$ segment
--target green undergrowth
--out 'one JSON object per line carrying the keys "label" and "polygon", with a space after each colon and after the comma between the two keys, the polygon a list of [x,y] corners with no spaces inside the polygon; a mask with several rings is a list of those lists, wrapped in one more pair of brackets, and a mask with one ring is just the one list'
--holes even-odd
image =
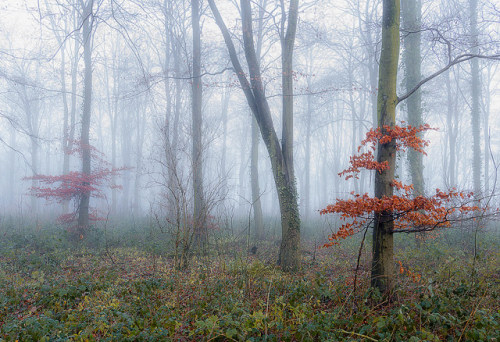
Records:
{"label": "green undergrowth", "polygon": [[395,259],[413,273],[422,276],[417,283],[406,272],[397,276],[396,289],[388,301],[369,289],[369,252],[363,253],[354,290],[354,275],[357,253],[354,243],[318,250],[312,260],[310,252],[305,254],[303,271],[294,275],[282,273],[267,256],[266,249],[260,249],[256,256],[244,253],[216,255],[192,260],[190,270],[175,270],[169,257],[133,246],[129,241],[127,245],[96,249],[84,245],[72,246],[54,232],[41,232],[36,238],[31,235],[8,235],[0,243],[0,340],[11,341],[241,341],[496,341],[500,338],[499,281],[499,252],[493,243],[483,246],[475,261],[462,246],[447,242],[447,237],[417,244],[409,237],[399,241]]}

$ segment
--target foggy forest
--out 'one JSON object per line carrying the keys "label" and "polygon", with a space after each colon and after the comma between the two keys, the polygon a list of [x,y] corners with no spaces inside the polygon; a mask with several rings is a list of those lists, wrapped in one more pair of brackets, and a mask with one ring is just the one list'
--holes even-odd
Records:
{"label": "foggy forest", "polygon": [[500,337],[500,209],[498,175],[500,151],[500,2],[493,0],[1,0],[0,5],[0,317],[0,341],[498,341]]}

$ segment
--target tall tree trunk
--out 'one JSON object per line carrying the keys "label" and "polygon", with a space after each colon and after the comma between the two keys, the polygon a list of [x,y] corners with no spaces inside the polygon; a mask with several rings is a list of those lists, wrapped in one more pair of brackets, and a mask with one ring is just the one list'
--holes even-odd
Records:
{"label": "tall tree trunk", "polygon": [[[27,126],[30,139],[30,150],[32,175],[35,176],[39,174],[38,161],[38,152],[39,118],[39,104],[36,95],[31,96],[28,92],[27,88],[23,85],[19,94],[23,103]],[[31,196],[31,212],[36,215],[38,210],[38,200],[35,196]],[[32,188],[36,188],[39,183],[37,179],[32,179]]]}
{"label": "tall tree trunk", "polygon": [[[75,33],[77,37],[74,37],[74,58],[70,65],[71,67],[72,82],[71,99],[71,113],[69,107],[67,90],[65,69],[66,65],[66,55],[65,51],[66,45],[66,39],[58,34],[58,28],[53,16],[50,16],[51,27],[55,34],[57,41],[60,46],[61,56],[60,72],[61,82],[61,92],[63,103],[63,109],[64,113],[63,120],[63,136],[62,145],[63,157],[62,174],[67,175],[69,171],[70,156],[74,138],[74,124],[76,105],[76,76],[78,60],[78,54],[79,40],[78,33]],[[62,205],[63,209],[63,213],[68,213],[69,201],[65,200]],[[76,6],[73,6],[71,19],[77,20],[76,11]],[[49,8],[50,6],[47,0],[45,0],[46,7]],[[65,20],[65,32],[69,23]]]}
{"label": "tall tree trunk", "polygon": [[192,12],[193,46],[192,101],[192,169],[193,175],[194,207],[193,217],[195,236],[195,244],[199,247],[203,247],[207,239],[204,218],[206,216],[203,189],[202,141],[202,93],[201,70],[201,43],[200,20],[200,5],[199,0],[191,0]]}
{"label": "tall tree trunk", "polygon": [[448,136],[449,160],[448,164],[449,184],[447,184],[451,187],[457,186],[456,171],[456,155],[457,123],[455,119],[453,96],[451,86],[450,71],[446,71],[447,105],[447,126]]}
{"label": "tall tree trunk", "polygon": [[[351,148],[352,155],[355,155],[357,152],[357,147],[359,143],[357,136],[357,132],[356,127],[362,123],[358,121],[358,114],[356,110],[356,102],[353,95],[353,89],[349,92],[349,105],[351,113],[350,117],[352,121],[350,122],[352,123]],[[352,55],[349,56],[348,71],[348,83],[350,87],[354,89],[354,81],[353,70]],[[354,185],[354,189],[355,193],[359,193],[359,180],[355,176],[353,180]]]}
{"label": "tall tree trunk", "polygon": [[134,184],[133,212],[136,217],[140,216],[141,208],[141,180],[143,160],[143,152],[145,129],[146,119],[145,121],[144,109],[147,105],[146,103],[147,99],[145,99],[143,103],[139,102],[137,106],[136,113],[136,127],[137,131],[136,140],[136,168]]}
{"label": "tall tree trunk", "polygon": [[[242,27],[244,50],[249,70],[250,82],[246,77],[239,60],[229,32],[213,0],[208,0],[217,23],[224,37],[232,63],[249,105],[258,123],[262,137],[269,154],[280,206],[282,230],[282,241],[280,249],[279,263],[285,271],[296,271],[300,266],[300,222],[295,179],[293,177],[293,161],[286,158],[273,125],[270,108],[265,93],[262,81],[260,68],[253,40],[253,32],[250,0],[241,0]],[[287,56],[283,59],[287,64],[283,70],[291,79],[292,75],[291,67],[293,44],[296,25],[298,0],[291,0],[290,7],[287,32],[284,37],[284,52]],[[293,152],[292,148],[293,138],[290,125],[292,121],[290,117],[283,119],[287,127],[283,143],[286,144],[287,155]],[[291,81],[285,78],[284,95],[284,104],[289,100],[293,100],[293,90]],[[284,106],[283,114],[292,115],[290,102]]]}
{"label": "tall tree trunk", "polygon": [[[30,141],[31,145],[31,167],[33,175],[34,176],[38,175],[39,170],[38,161],[38,145],[37,136],[33,133],[31,133]],[[31,196],[31,214],[36,215],[38,214],[38,200],[36,196]],[[36,188],[39,184],[38,180],[32,179],[32,188]]]}
{"label": "tall tree trunk", "polygon": [[254,231],[256,240],[261,240],[263,237],[264,228],[263,223],[263,218],[262,207],[260,198],[261,194],[260,195],[259,176],[258,169],[259,141],[259,128],[256,119],[252,116],[252,125],[251,123],[252,131],[251,161],[251,180],[252,200],[252,204],[254,216]]}
{"label": "tall tree trunk", "polygon": [[170,40],[173,58],[175,79],[175,99],[173,123],[173,128],[170,135],[170,123],[168,126],[169,133],[165,137],[166,162],[167,168],[167,185],[169,193],[167,202],[168,204],[167,214],[170,220],[178,222],[181,218],[180,211],[181,205],[179,202],[180,193],[177,166],[177,151],[179,131],[179,121],[182,102],[182,92],[180,80],[181,76],[181,68],[179,48],[174,39]]}
{"label": "tall tree trunk", "polygon": [[[253,116],[251,125],[252,129],[251,154],[251,180],[252,202],[254,217],[254,231],[256,240],[261,240],[263,237],[264,230],[262,208],[260,197],[261,195],[259,181],[259,145],[260,141],[258,124],[255,118]],[[262,46],[264,38],[263,27],[264,29],[264,18],[267,4],[267,0],[261,0],[259,6],[258,27],[256,39],[256,53],[257,59],[260,63],[262,59]]]}
{"label": "tall tree trunk", "polygon": [[[116,132],[117,124],[118,88],[118,81],[115,63],[117,54],[113,53],[112,58],[112,77],[113,85],[110,84],[109,63],[106,64],[105,71],[107,106],[107,113],[109,117],[111,129],[111,167],[116,169]],[[111,214],[115,215],[117,207],[117,190],[113,186],[111,200]],[[116,177],[113,173],[111,177],[111,184],[116,185]]]}
{"label": "tall tree trunk", "polygon": [[[307,103],[306,110],[306,131],[305,162],[305,180],[304,203],[304,214],[306,221],[309,216],[311,208],[311,184],[310,180],[311,168],[311,133],[312,107],[312,95],[308,94],[306,98]],[[311,90],[310,80],[308,78],[308,89]]]}
{"label": "tall tree trunk", "polygon": [[[473,163],[472,167],[473,173],[473,185],[474,195],[476,199],[481,199],[481,160],[480,131],[480,109],[481,87],[479,65],[478,57],[471,60],[471,75],[472,79],[471,83],[472,99],[471,117],[473,141]],[[477,9],[478,5],[478,0],[470,0],[470,26],[472,41],[472,54],[478,54],[479,50],[478,45]]]}
{"label": "tall tree trunk", "polygon": [[[286,269],[291,269],[298,268],[300,264],[300,220],[296,182],[294,174],[293,153],[293,104],[294,100],[293,83],[293,55],[298,16],[298,0],[291,0],[289,6],[287,27],[285,32],[284,23],[287,15],[284,4],[284,0],[281,0],[282,14],[281,46],[282,68],[282,87],[283,91],[282,104],[282,141],[283,165],[286,169],[285,186],[285,197],[280,200],[280,204],[282,216],[282,222],[288,223],[282,226],[282,240],[280,248],[278,263]],[[278,186],[278,194],[281,190]]]}
{"label": "tall tree trunk", "polygon": [[221,161],[221,167],[222,187],[223,193],[227,192],[227,183],[226,166],[227,144],[228,128],[227,130],[228,122],[228,112],[230,96],[231,95],[229,85],[224,90],[221,101],[222,110],[223,130],[222,154]]}
{"label": "tall tree trunk", "polygon": [[69,127],[70,113],[68,101],[66,82],[65,66],[66,66],[65,42],[61,47],[61,63],[60,67],[61,87],[64,114],[63,119],[63,143],[62,141],[63,149],[63,174],[67,174],[69,171],[69,152],[67,148],[69,144]]}
{"label": "tall tree trunk", "polygon": [[492,78],[491,71],[492,66],[490,63],[487,70],[487,79],[485,87],[484,106],[483,105],[484,121],[483,136],[485,149],[484,154],[484,169],[485,183],[484,190],[487,195],[490,191],[490,164],[489,166],[490,158],[490,154],[489,156],[491,146],[490,145],[489,119],[490,114],[491,100],[491,86]]}
{"label": "tall tree trunk", "polygon": [[[92,14],[93,0],[89,0],[87,4],[84,6],[82,18],[83,22],[82,26],[83,30],[84,60],[85,71],[84,74],[84,97],[80,141],[82,153],[82,174],[88,178],[91,173],[91,159],[90,136],[91,109],[92,97],[92,62],[91,58],[92,30]],[[90,191],[83,191],[80,198],[80,202],[78,208],[78,232],[82,237],[89,228],[89,213]],[[90,184],[86,179],[82,185],[88,188]]]}
{"label": "tall tree trunk", "polygon": [[238,177],[239,181],[239,188],[238,192],[239,198],[239,204],[240,210],[244,210],[243,209],[246,203],[246,183],[247,177],[246,179],[246,174],[248,159],[246,154],[247,148],[247,131],[245,130],[240,138],[241,145],[240,146],[240,160]]}
{"label": "tall tree trunk", "polygon": [[165,156],[167,184],[167,193],[165,194],[167,203],[167,218],[173,222],[177,209],[176,211],[177,204],[175,186],[175,177],[176,170],[174,166],[174,158],[175,154],[172,148],[171,126],[172,118],[172,99],[170,75],[170,69],[171,51],[174,47],[173,38],[170,27],[169,20],[171,10],[169,1],[164,0],[163,4],[164,24],[164,32],[166,41],[164,51],[165,55],[165,59],[163,67],[164,85],[166,101],[165,118],[163,129],[164,148]]}
{"label": "tall tree trunk", "polygon": [[[398,100],[396,95],[397,75],[399,52],[399,34],[400,4],[399,0],[383,0],[382,34],[382,45],[379,69],[378,101],[377,105],[378,117],[378,127],[384,132],[383,126],[393,127],[395,123],[395,112]],[[394,224],[392,211],[375,212],[375,217],[373,233],[373,255],[371,275],[371,285],[382,293],[386,293],[391,290],[393,283],[394,270],[393,259],[393,234]],[[390,143],[378,144],[377,160],[379,163],[388,162],[389,169],[375,173],[375,194],[377,198],[389,197],[393,195],[392,182],[394,178],[396,155],[395,143],[393,139]]]}
{"label": "tall tree trunk", "polygon": [[[17,174],[16,173],[16,167],[17,169],[16,160],[16,152],[13,150],[9,150],[9,163],[8,167],[9,173],[9,182],[8,186],[10,198],[17,200],[17,192],[15,187]],[[10,137],[9,142],[10,146],[16,146],[16,130],[12,126],[9,131]],[[14,208],[15,201],[11,201],[12,206],[7,208],[11,209]]]}
{"label": "tall tree trunk", "polygon": [[282,72],[282,89],[283,93],[282,100],[282,148],[285,166],[290,179],[294,179],[293,154],[293,106],[294,102],[293,81],[293,55],[298,13],[298,0],[292,0],[290,3],[290,9],[288,15],[288,25],[285,32],[286,11],[284,5],[284,0],[281,0],[282,9],[281,46]]}
{"label": "tall tree trunk", "polygon": [[366,52],[368,55],[368,63],[367,68],[369,73],[370,95],[372,114],[372,123],[375,128],[377,125],[377,75],[378,71],[377,54],[377,45],[378,37],[373,37],[373,33],[377,31],[373,29],[374,12],[375,14],[378,6],[369,1],[366,1],[364,11],[364,19],[361,18],[361,12],[358,18],[360,32],[360,36],[364,38],[366,48]]}
{"label": "tall tree trunk", "polygon": [[[421,0],[402,0],[402,15],[404,35],[404,46],[403,61],[405,73],[405,87],[407,92],[414,88],[421,79],[421,4]],[[416,195],[424,195],[423,162],[422,160],[423,154],[413,149],[408,149],[408,159],[412,183],[414,187],[414,191]],[[407,99],[406,104],[408,119],[408,124],[414,127],[422,126],[422,111],[421,90],[419,89]],[[419,136],[423,135],[419,132]]]}

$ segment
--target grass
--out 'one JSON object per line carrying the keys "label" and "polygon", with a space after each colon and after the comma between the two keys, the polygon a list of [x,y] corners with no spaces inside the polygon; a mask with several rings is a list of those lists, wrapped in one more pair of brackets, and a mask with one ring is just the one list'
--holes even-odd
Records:
{"label": "grass", "polygon": [[359,240],[352,239],[337,246],[312,253],[314,246],[306,240],[303,271],[294,275],[283,273],[273,265],[277,247],[272,243],[266,243],[259,247],[257,255],[247,255],[245,243],[235,244],[222,237],[218,242],[218,252],[203,258],[193,258],[189,270],[180,271],[173,269],[168,239],[137,232],[138,228],[104,233],[98,230],[86,241],[75,244],[70,242],[61,229],[46,227],[37,231],[31,230],[4,232],[0,244],[0,340],[13,341],[240,341],[498,341],[500,337],[499,283],[500,259],[497,233],[482,234],[480,241],[480,252],[472,273],[472,259],[466,236],[458,232],[449,232],[435,239],[417,244],[412,236],[398,236],[396,258],[411,274],[421,274],[421,279],[417,282],[406,272],[398,274],[396,288],[389,302],[369,289],[369,254],[366,250],[362,255],[356,292],[353,283]]}

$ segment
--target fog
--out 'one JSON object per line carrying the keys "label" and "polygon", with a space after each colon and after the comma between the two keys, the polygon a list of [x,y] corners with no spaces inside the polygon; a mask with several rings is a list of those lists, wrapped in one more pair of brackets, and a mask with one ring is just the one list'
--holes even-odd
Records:
{"label": "fog", "polygon": [[500,337],[498,298],[500,287],[498,170],[500,165],[500,6],[497,0],[0,0],[0,295],[0,341],[416,341],[498,341]]}
{"label": "fog", "polygon": [[[233,218],[254,223],[253,209],[259,206],[266,220],[280,221],[280,206],[269,155],[228,53],[228,49],[207,1],[200,3],[201,46],[198,71],[194,69],[192,7],[188,1],[3,1],[0,10],[0,111],[1,218],[14,217],[57,223],[60,215],[71,213],[78,215],[81,194],[63,198],[55,194],[42,194],[37,190],[51,188],[42,177],[82,172],[82,150],[87,150],[83,135],[86,109],[90,112],[89,143],[92,147],[91,173],[108,170],[90,194],[90,212],[101,218],[173,217],[181,211],[190,217],[199,201],[205,217]],[[362,171],[359,179],[346,181],[340,176],[368,130],[376,126],[378,67],[381,49],[381,2],[359,1],[309,1],[301,3],[293,53],[293,94],[282,96],[282,42],[287,24],[279,2],[259,0],[253,5],[253,32],[266,95],[276,134],[283,145],[283,98],[293,98],[292,146],[293,172],[302,223],[317,221],[314,230],[329,232],[328,222],[321,221],[319,211],[339,198],[347,198],[351,192],[374,194],[374,171]],[[468,1],[440,1],[423,1],[417,30],[401,21],[401,48],[397,87],[398,96],[407,92],[408,67],[404,61],[421,64],[417,82],[444,68],[461,55],[474,54],[483,58],[466,59],[421,86],[418,103],[407,101],[397,107],[396,124],[428,123],[434,130],[424,132],[429,145],[423,158],[423,193],[432,194],[436,188],[481,192],[484,197],[496,193],[497,165],[500,159],[499,120],[500,101],[498,63],[498,9],[492,1],[478,4],[476,32],[472,28]],[[227,26],[244,70],[248,70],[242,43],[240,5],[227,0],[216,3]],[[405,152],[398,152],[396,178],[411,185],[413,169]],[[193,113],[193,89],[201,89],[201,116],[196,119]],[[405,59],[411,52],[405,44],[418,35],[419,56]],[[478,108],[478,132],[474,133],[472,114]],[[474,60],[477,64],[478,89],[473,89]],[[409,118],[409,108],[415,108],[420,118]],[[252,196],[252,177],[259,183]],[[473,184],[477,173],[480,184]],[[193,181],[199,185],[195,195]]]}

